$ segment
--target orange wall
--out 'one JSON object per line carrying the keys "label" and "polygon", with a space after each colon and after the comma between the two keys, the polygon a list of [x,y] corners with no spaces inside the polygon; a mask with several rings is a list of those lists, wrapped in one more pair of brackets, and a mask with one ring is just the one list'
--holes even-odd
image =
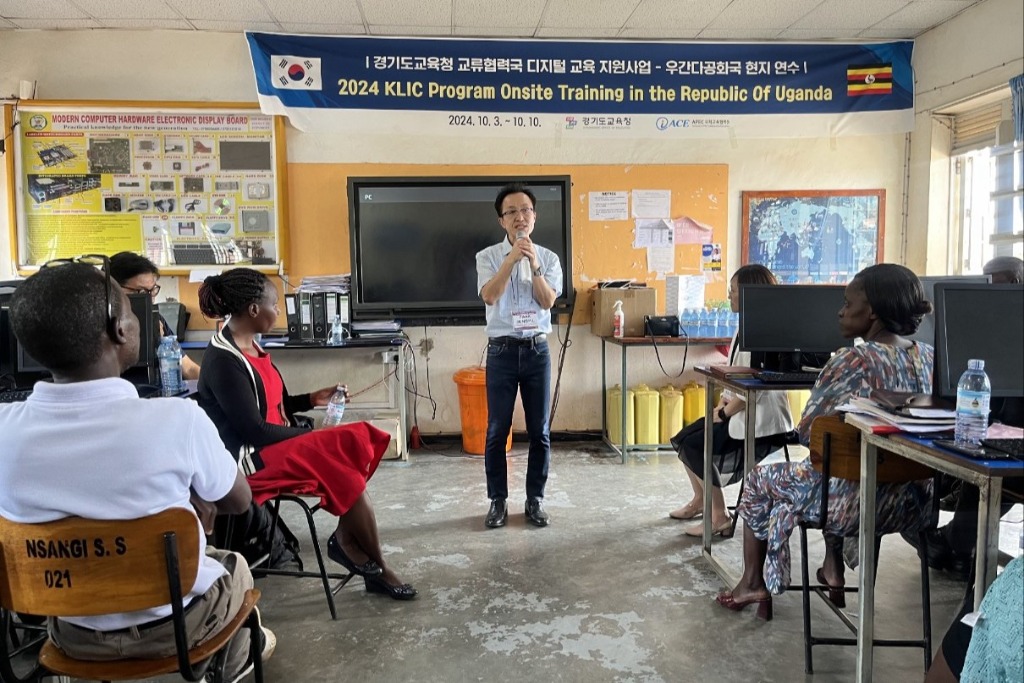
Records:
{"label": "orange wall", "polygon": [[[686,216],[713,227],[713,240],[723,246],[722,262],[727,264],[728,165],[650,165],[638,166],[604,165],[570,166],[335,164],[289,163],[288,167],[289,261],[284,264],[287,278],[296,287],[304,276],[350,272],[347,185],[349,176],[490,176],[569,175],[572,179],[572,220],[573,282],[578,294],[574,323],[589,322],[590,289],[597,280],[631,278],[657,288],[659,313],[664,311],[664,282],[656,280],[656,274],[647,271],[646,249],[633,249],[634,220],[590,222],[588,193],[594,191],[630,191],[636,189],[672,190],[671,218]],[[696,274],[700,273],[701,245],[685,244],[676,247],[676,274]],[[180,299],[194,313],[189,327],[210,330],[215,325],[198,314],[197,286],[181,278]],[[708,282],[706,300],[724,300],[727,281],[724,274]],[[495,217],[495,243],[503,235]],[[282,282],[273,278],[282,291]]]}

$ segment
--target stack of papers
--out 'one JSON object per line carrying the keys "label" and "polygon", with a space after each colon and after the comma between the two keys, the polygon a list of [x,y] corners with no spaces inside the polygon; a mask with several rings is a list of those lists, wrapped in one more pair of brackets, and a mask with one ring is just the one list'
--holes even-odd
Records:
{"label": "stack of papers", "polygon": [[338,275],[308,276],[303,278],[298,289],[307,292],[331,292],[348,293],[350,289],[351,274],[340,274]]}
{"label": "stack of papers", "polygon": [[401,331],[401,326],[399,322],[394,320],[385,320],[383,321],[361,321],[352,323],[352,331],[357,337],[380,336],[393,336]]}
{"label": "stack of papers", "polygon": [[938,433],[952,431],[955,426],[955,411],[935,408],[918,408],[906,409],[904,414],[893,413],[880,406],[873,399],[861,397],[854,397],[836,410],[847,413],[847,421],[857,426],[870,428],[875,432],[893,432],[897,431],[920,434]]}

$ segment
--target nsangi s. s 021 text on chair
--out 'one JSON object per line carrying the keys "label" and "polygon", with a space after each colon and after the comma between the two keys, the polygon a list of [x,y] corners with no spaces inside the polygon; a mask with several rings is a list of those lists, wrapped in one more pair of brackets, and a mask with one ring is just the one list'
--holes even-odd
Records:
{"label": "nsangi s. s 021 text on chair", "polygon": [[[9,611],[42,616],[80,617],[139,610],[170,604],[178,655],[160,659],[127,659],[111,661],[87,661],[70,658],[48,640],[38,656],[43,676],[65,676],[98,681],[137,680],[176,672],[189,681],[199,681],[209,669],[217,682],[222,681],[225,646],[244,624],[251,632],[250,650],[257,683],[263,683],[258,616],[254,609],[261,593],[255,589],[247,591],[241,610],[218,634],[190,651],[187,646],[183,599],[195,582],[198,569],[198,522],[192,511],[176,508],[136,520],[97,521],[73,517],[43,524],[22,524],[0,518],[0,606]],[[0,657],[10,659],[6,637],[0,645]]]}
{"label": "nsangi s. s 021 text on chair", "polygon": [[[813,674],[812,649],[814,645],[857,645],[856,638],[815,637],[812,633],[810,615],[810,592],[817,593],[850,631],[856,634],[858,628],[841,609],[845,604],[845,593],[857,593],[856,587],[833,588],[826,585],[811,585],[808,566],[807,529],[820,529],[826,527],[829,498],[829,481],[832,476],[855,481],[860,479],[861,433],[859,429],[844,422],[838,415],[817,417],[812,423],[809,447],[813,466],[822,473],[822,505],[818,523],[801,522],[800,530],[805,666],[806,673]],[[872,645],[878,646],[923,648],[925,671],[930,666],[932,649],[929,576],[927,562],[927,530],[936,526],[938,518],[938,499],[933,496],[931,517],[927,525],[917,530],[921,543],[920,562],[923,635],[921,639],[874,639]],[[877,484],[907,482],[938,478],[934,470],[889,452],[878,451]],[[860,567],[860,571],[873,571],[877,577],[877,565],[881,536],[876,536],[875,567]]]}

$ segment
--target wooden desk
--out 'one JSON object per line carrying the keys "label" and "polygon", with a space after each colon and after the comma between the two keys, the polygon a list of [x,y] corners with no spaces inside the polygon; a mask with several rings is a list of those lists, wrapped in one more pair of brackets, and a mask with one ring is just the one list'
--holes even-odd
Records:
{"label": "wooden desk", "polygon": [[[625,463],[628,452],[671,449],[671,444],[643,444],[627,445],[627,427],[626,423],[627,411],[627,357],[629,348],[650,347],[676,348],[691,345],[727,345],[731,343],[731,338],[688,337],[651,337],[602,337],[602,440],[621,456],[621,462]],[[621,371],[621,386],[622,390],[620,419],[621,430],[621,444],[613,444],[608,436],[607,425],[607,379],[606,350],[608,343],[620,347]]]}
{"label": "wooden desk", "polygon": [[870,569],[875,562],[877,463],[879,449],[892,452],[978,486],[980,491],[976,560],[974,607],[978,608],[985,591],[995,578],[998,552],[998,530],[1003,477],[1024,476],[1024,462],[1003,460],[976,460],[935,446],[928,440],[901,434],[879,435],[862,428],[861,451],[859,562],[859,627],[857,631],[857,682],[872,681],[873,642],[874,573]]}
{"label": "wooden desk", "polygon": [[[706,378],[706,393],[705,416],[711,415],[715,404],[714,391],[716,386],[727,388],[743,397],[746,404],[744,434],[748,436],[756,433],[756,397],[758,392],[771,391],[806,390],[812,387],[812,383],[765,383],[755,379],[727,378],[716,374],[707,368],[697,368],[697,372]],[[703,519],[702,555],[716,572],[730,590],[737,585],[740,577],[734,575],[712,556],[712,532],[711,497],[708,487],[712,479],[713,439],[712,430],[705,428],[704,433],[704,466],[703,479],[705,489]],[[754,468],[756,447],[755,438],[744,438],[744,478]]]}

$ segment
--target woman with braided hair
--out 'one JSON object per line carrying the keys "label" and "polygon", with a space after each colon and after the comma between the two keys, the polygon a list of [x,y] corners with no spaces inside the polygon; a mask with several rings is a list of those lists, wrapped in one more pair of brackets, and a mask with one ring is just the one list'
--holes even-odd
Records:
{"label": "woman with braided hair", "polygon": [[204,353],[198,388],[198,401],[216,426],[228,450],[241,459],[255,500],[260,503],[284,492],[318,496],[325,510],[339,517],[338,526],[328,542],[328,556],[364,579],[367,591],[386,594],[402,601],[414,598],[417,590],[400,580],[383,559],[374,512],[366,492],[366,483],[375,471],[388,444],[389,435],[364,422],[311,431],[295,426],[294,414],[327,405],[336,387],[329,386],[307,394],[291,396],[269,354],[256,343],[255,336],[271,331],[279,314],[277,290],[261,272],[241,267],[205,279],[199,291],[200,308],[206,317],[228,320]]}

